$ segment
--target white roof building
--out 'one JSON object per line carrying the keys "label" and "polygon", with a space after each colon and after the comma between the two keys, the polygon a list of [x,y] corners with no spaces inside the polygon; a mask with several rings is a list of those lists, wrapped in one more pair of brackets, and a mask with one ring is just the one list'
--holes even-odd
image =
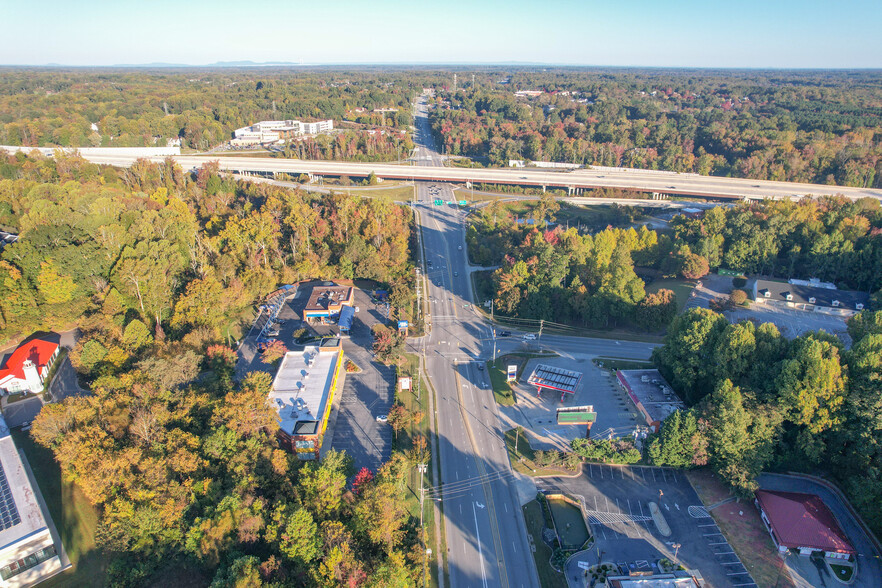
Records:
{"label": "white roof building", "polygon": [[60,571],[62,567],[59,556],[60,546],[55,546],[42,509],[38,501],[21,458],[4,420],[0,415],[0,587],[10,587],[31,586]]}

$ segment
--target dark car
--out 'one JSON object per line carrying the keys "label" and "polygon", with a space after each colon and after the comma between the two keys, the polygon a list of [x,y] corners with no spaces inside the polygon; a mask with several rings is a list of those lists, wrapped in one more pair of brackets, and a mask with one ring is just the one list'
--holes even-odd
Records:
{"label": "dark car", "polygon": [[501,331],[498,333],[498,337],[507,337],[511,336],[511,332],[509,331]]}

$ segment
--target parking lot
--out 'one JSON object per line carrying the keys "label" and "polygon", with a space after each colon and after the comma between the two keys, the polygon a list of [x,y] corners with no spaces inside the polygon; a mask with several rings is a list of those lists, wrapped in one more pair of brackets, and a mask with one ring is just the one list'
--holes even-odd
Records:
{"label": "parking lot", "polygon": [[[723,313],[732,324],[742,320],[751,320],[758,324],[766,322],[774,323],[785,337],[792,339],[808,332],[821,330],[838,336],[850,348],[851,340],[847,332],[846,318],[815,312],[787,308],[770,304],[751,304],[750,308],[743,307]],[[701,279],[701,285],[695,288],[685,308],[708,308],[711,300],[721,298],[727,298],[734,288],[731,277],[710,274]]]}
{"label": "parking lot", "polygon": [[[578,561],[593,564],[611,562],[623,565],[643,561],[652,563],[664,557],[678,562],[688,569],[697,569],[710,586],[756,587],[746,569],[723,536],[683,473],[672,469],[641,466],[613,466],[598,464],[585,464],[582,475],[573,478],[551,477],[537,479],[539,490],[565,493],[580,500],[596,543],[592,549],[582,552],[568,562],[566,573],[571,586],[579,586],[581,575]],[[670,528],[670,536],[665,536],[660,533],[650,513],[650,502],[656,503]]]}
{"label": "parking lot", "polygon": [[768,322],[774,323],[786,338],[795,338],[807,332],[821,330],[839,337],[847,347],[850,347],[851,339],[847,332],[847,326],[844,317],[828,315],[818,312],[811,312],[774,306],[770,304],[753,304],[750,309],[740,309],[724,313],[732,323],[745,319],[755,321],[759,323]]}
{"label": "parking lot", "polygon": [[[591,438],[628,436],[639,426],[646,424],[624,391],[616,384],[614,373],[597,367],[588,357],[550,357],[552,358],[531,359],[527,364],[516,387],[517,407],[499,407],[509,419],[531,430],[530,442],[534,449],[568,449],[571,439],[585,436],[585,425],[557,425],[556,412],[560,407],[593,405],[598,417],[591,430]],[[584,375],[574,395],[568,395],[562,403],[559,395],[545,390],[540,398],[536,393],[536,388],[526,383],[534,367],[540,363],[580,372]]]}
{"label": "parking lot", "polygon": [[[360,310],[355,316],[349,337],[342,340],[344,355],[360,368],[360,372],[347,374],[343,387],[335,402],[336,414],[332,413],[325,443],[338,450],[345,450],[353,459],[356,470],[366,467],[374,471],[391,456],[392,427],[376,422],[376,416],[387,414],[394,399],[395,374],[393,369],[373,361],[371,327],[378,322],[385,322],[385,306],[372,301],[369,293],[356,287],[354,294],[354,305]],[[279,334],[273,338],[283,341],[290,350],[298,347],[294,344],[294,333],[305,326],[314,336],[339,336],[339,328],[333,324],[306,324],[303,320],[303,312],[312,287],[307,285],[292,292],[278,311]],[[256,346],[256,338],[267,321],[266,313],[262,313],[257,319],[249,336],[240,348],[238,370],[240,374],[258,370],[275,374],[275,369],[262,362]]]}

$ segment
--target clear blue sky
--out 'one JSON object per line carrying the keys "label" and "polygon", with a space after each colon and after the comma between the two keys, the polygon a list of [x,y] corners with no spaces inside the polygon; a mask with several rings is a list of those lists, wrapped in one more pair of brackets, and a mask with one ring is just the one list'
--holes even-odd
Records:
{"label": "clear blue sky", "polygon": [[404,2],[388,0],[175,0],[54,0],[2,1],[4,29],[0,39],[0,63],[92,65],[158,62],[197,64],[240,60],[318,63],[451,63],[533,62],[582,65],[816,68],[882,68],[881,0],[573,0]]}

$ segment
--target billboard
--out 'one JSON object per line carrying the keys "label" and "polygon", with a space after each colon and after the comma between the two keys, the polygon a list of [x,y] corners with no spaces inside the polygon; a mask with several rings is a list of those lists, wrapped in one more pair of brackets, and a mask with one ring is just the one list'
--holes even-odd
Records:
{"label": "billboard", "polygon": [[408,328],[409,324],[407,320],[399,320],[398,323],[398,329],[401,330]]}
{"label": "billboard", "polygon": [[400,379],[399,377],[400,389],[403,390],[410,390],[412,385],[412,381],[410,377],[401,377]]}
{"label": "billboard", "polygon": [[507,381],[512,381],[516,380],[517,376],[517,368],[518,368],[517,364],[512,364],[507,366]]}

